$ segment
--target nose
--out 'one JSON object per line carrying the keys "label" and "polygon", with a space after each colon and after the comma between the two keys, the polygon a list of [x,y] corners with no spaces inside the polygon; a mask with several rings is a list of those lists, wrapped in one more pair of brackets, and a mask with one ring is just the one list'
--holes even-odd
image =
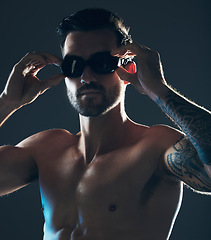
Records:
{"label": "nose", "polygon": [[89,66],[86,66],[83,73],[81,77],[81,82],[85,83],[96,82],[97,82],[97,79],[96,75],[93,71]]}

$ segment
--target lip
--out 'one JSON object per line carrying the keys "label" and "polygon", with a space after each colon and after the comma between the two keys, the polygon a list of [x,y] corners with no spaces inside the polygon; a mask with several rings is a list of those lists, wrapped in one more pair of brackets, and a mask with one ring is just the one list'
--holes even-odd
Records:
{"label": "lip", "polygon": [[87,95],[100,94],[103,92],[98,90],[92,89],[87,89],[82,91],[81,91],[80,95]]}

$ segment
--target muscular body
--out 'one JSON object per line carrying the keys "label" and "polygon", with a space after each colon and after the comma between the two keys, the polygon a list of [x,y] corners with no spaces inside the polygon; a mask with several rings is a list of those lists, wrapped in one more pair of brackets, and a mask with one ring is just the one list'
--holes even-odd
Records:
{"label": "muscular body", "polygon": [[[211,191],[210,145],[210,117],[209,112],[191,103],[177,94],[168,87],[164,79],[158,54],[147,48],[133,44],[117,49],[115,36],[111,30],[104,29],[86,32],[76,32],[68,34],[63,51],[63,55],[70,53],[88,59],[92,53],[103,51],[110,51],[115,55],[136,55],[138,68],[137,73],[130,73],[120,67],[115,73],[107,75],[94,74],[88,66],[85,70],[83,76],[86,82],[97,82],[104,86],[106,93],[116,85],[121,89],[119,82],[125,80],[134,85],[139,92],[146,94],[156,102],[182,129],[183,133],[166,126],[157,126],[149,127],[137,124],[129,120],[124,110],[124,97],[120,96],[108,111],[96,117],[86,117],[79,114],[81,130],[76,136],[64,130],[50,130],[36,134],[24,140],[16,146],[2,146],[0,152],[0,191],[1,195],[14,191],[37,179],[39,181],[45,220],[44,231],[44,240],[156,240],[168,239],[181,202],[183,182],[198,191],[207,193]],[[53,64],[60,65],[61,60],[53,55],[45,53],[33,53],[25,56],[14,68],[0,100],[1,119],[3,123],[15,110],[32,101],[48,88],[59,83],[64,76],[60,74],[42,82],[36,78],[36,73],[47,64]],[[85,103],[91,99],[94,104],[102,101],[102,93],[95,90],[83,91],[81,101]],[[73,92],[80,87],[82,83],[76,79],[65,78],[65,82],[68,90]],[[195,117],[196,122],[191,125],[189,119]],[[203,140],[203,135],[206,131],[206,139]],[[183,113],[184,108],[190,110]]]}

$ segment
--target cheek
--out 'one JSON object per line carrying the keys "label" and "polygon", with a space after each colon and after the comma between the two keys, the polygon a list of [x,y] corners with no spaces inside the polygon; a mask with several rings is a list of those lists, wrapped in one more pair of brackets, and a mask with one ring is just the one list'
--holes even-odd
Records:
{"label": "cheek", "polygon": [[126,87],[128,83],[128,82],[121,80],[119,76],[116,72],[114,72],[114,76],[116,84],[118,84],[120,88],[121,92],[123,90],[124,92]]}
{"label": "cheek", "polygon": [[65,78],[65,82],[67,94],[69,99],[72,98],[76,98],[77,91],[78,85],[76,81],[68,78]]}
{"label": "cheek", "polygon": [[116,72],[112,73],[114,74],[115,81],[117,81],[121,84],[119,85],[128,85],[129,83],[129,82],[121,80],[119,76]]}
{"label": "cheek", "polygon": [[108,78],[105,74],[105,80],[103,80],[110,83],[108,84],[115,85],[117,84],[120,85],[123,83],[124,83],[120,78],[116,72],[109,74],[109,76]]}
{"label": "cheek", "polygon": [[65,78],[65,84],[67,89],[72,91],[76,91],[76,90],[78,86],[78,83],[79,79],[77,82],[75,78],[74,80],[67,78]]}
{"label": "cheek", "polygon": [[128,83],[120,79],[119,75],[115,72],[114,74],[116,85],[118,85],[119,89],[119,90],[121,94],[125,92],[126,88]]}
{"label": "cheek", "polygon": [[121,81],[121,80],[117,73],[115,71],[113,74],[115,80],[117,81]]}
{"label": "cheek", "polygon": [[126,86],[124,82],[124,80],[123,82],[115,71],[112,75],[112,80],[111,80],[109,85],[109,89],[113,89],[113,88],[117,91],[118,95],[122,95],[125,92]]}

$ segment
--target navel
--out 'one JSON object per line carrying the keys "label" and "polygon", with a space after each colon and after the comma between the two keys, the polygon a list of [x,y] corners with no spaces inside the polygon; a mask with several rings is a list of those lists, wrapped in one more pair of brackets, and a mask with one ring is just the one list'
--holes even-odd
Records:
{"label": "navel", "polygon": [[42,204],[41,211],[44,212],[44,206]]}
{"label": "navel", "polygon": [[116,210],[117,206],[113,204],[109,206],[109,211],[114,212]]}

